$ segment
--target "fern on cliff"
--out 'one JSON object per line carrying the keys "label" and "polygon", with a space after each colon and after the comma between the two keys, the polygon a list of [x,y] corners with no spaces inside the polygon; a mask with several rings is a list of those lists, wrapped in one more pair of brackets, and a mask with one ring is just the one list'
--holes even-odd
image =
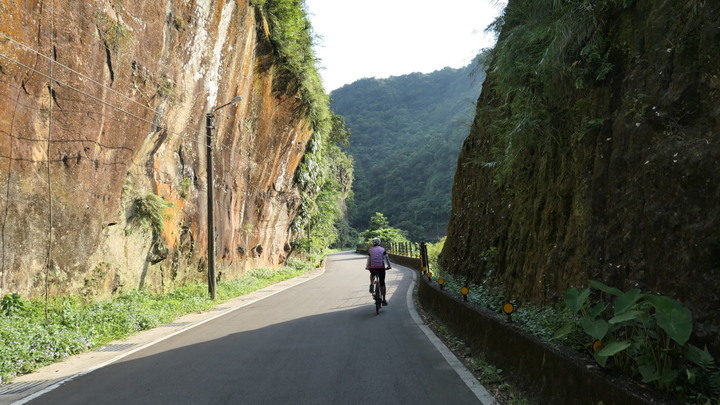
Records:
{"label": "fern on cliff", "polygon": [[270,40],[280,61],[280,65],[284,68],[297,80],[300,96],[307,109],[315,130],[325,134],[329,132],[331,115],[329,107],[329,99],[323,88],[316,64],[317,60],[313,49],[313,45],[315,36],[308,18],[304,0],[255,0],[251,3],[256,7],[267,21],[270,32]]}
{"label": "fern on cliff", "polygon": [[129,224],[141,227],[148,227],[158,234],[162,233],[164,229],[164,223],[168,216],[167,210],[175,206],[172,202],[164,200],[162,197],[152,193],[148,193],[144,197],[135,199],[133,203],[131,214],[128,220]]}
{"label": "fern on cliff", "polygon": [[486,166],[497,168],[498,180],[503,179],[521,153],[543,152],[548,148],[562,143],[561,134],[554,133],[551,129],[557,127],[550,122],[557,117],[557,111],[550,111],[547,106],[554,105],[558,108],[573,109],[564,95],[593,85],[605,79],[613,68],[609,53],[609,44],[603,34],[602,28],[616,7],[626,7],[629,1],[613,0],[518,0],[509,4],[504,13],[490,26],[501,37],[492,53],[492,61],[490,69],[495,74],[491,90],[500,102],[489,115],[494,117],[487,124],[488,129],[495,139],[491,160]]}

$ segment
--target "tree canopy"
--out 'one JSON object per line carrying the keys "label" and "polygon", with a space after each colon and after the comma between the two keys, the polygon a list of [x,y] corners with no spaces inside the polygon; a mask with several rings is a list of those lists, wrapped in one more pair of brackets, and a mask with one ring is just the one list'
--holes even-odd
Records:
{"label": "tree canopy", "polygon": [[388,219],[382,213],[378,212],[370,218],[370,222],[367,229],[363,234],[364,241],[369,241],[374,238],[380,238],[382,243],[397,242],[407,242],[408,240],[405,231],[391,226]]}

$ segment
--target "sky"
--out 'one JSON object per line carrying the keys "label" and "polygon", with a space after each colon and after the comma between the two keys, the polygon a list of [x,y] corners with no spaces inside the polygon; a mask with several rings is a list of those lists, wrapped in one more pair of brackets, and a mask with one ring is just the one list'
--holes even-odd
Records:
{"label": "sky", "polygon": [[305,0],[309,18],[315,34],[320,37],[315,48],[316,56],[320,59],[319,70],[325,89],[328,93],[342,86],[367,77],[385,78],[417,72],[428,73],[447,67],[458,68],[467,66],[480,50],[493,46],[495,39],[492,33],[485,33],[485,29],[502,11],[505,1],[498,0]]}

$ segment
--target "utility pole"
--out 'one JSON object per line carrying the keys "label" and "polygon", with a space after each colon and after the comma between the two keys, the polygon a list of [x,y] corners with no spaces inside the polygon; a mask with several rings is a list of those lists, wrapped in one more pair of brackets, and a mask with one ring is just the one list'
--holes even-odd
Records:
{"label": "utility pole", "polygon": [[242,101],[242,96],[236,96],[231,101],[220,106],[212,109],[211,112],[206,114],[206,160],[207,166],[206,170],[207,178],[207,217],[208,227],[207,231],[208,235],[207,251],[208,259],[208,291],[212,300],[215,300],[216,296],[215,254],[214,210],[214,200],[213,193],[214,189],[213,158],[212,148],[213,140],[213,130],[215,127],[215,112],[220,109],[230,104],[234,105]]}
{"label": "utility pole", "polygon": [[214,234],[214,202],[213,191],[214,187],[213,180],[213,163],[212,142],[215,116],[214,111],[206,115],[206,158],[207,166],[206,170],[207,178],[207,228],[208,239],[207,243],[208,277],[208,288],[211,300],[215,300],[216,296],[215,257]]}

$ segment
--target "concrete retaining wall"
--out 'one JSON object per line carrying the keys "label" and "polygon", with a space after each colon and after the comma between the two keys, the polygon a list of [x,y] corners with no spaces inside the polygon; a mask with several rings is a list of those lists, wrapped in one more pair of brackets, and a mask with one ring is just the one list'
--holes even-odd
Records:
{"label": "concrete retaining wall", "polygon": [[[551,347],[533,336],[515,327],[499,314],[455,298],[440,289],[436,283],[421,275],[418,279],[418,300],[423,309],[439,319],[457,336],[462,336],[472,350],[483,353],[488,362],[503,370],[503,375],[524,391],[532,401],[541,404],[618,405],[645,404],[678,404],[624,377],[616,376],[601,368],[594,362],[569,349]],[[391,255],[391,262],[418,270],[421,262],[417,259]]]}

